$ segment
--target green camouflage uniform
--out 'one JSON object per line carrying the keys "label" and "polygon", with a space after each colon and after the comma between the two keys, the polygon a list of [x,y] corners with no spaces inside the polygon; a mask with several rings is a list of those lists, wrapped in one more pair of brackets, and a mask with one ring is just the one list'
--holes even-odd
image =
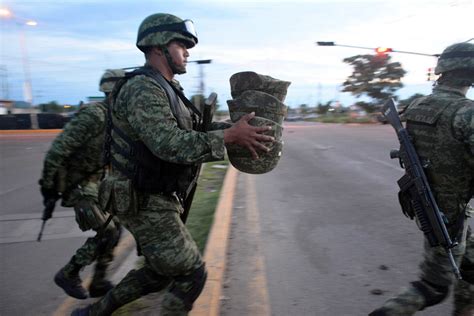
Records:
{"label": "green camouflage uniform", "polygon": [[[454,283],[454,315],[460,315],[467,310],[474,312],[474,293],[474,243],[466,222],[470,212],[469,200],[473,197],[474,187],[474,102],[466,98],[464,94],[458,89],[443,85],[438,85],[433,89],[433,93],[429,96],[415,100],[407,109],[404,115],[407,120],[407,130],[412,138],[418,154],[422,160],[430,162],[425,171],[438,205],[448,219],[447,229],[453,239],[457,237],[459,245],[453,249],[454,258],[460,269],[464,280],[456,282],[449,260],[445,251],[442,247],[430,247],[426,240],[424,247],[424,258],[420,265],[420,277],[421,281],[413,282],[411,286],[395,297],[388,300],[382,307],[383,313],[374,313],[370,315],[411,315],[423,308],[440,303],[448,294],[449,286]],[[426,301],[427,296],[431,297],[433,301]]]}
{"label": "green camouflage uniform", "polygon": [[[165,294],[162,305],[162,315],[185,315],[192,308],[192,303],[200,291],[192,298],[196,280],[204,285],[205,278],[204,265],[201,255],[194,241],[180,218],[183,208],[175,194],[145,193],[134,189],[131,180],[112,164],[112,170],[100,187],[100,205],[108,205],[121,222],[133,235],[142,254],[146,259],[144,267],[129,272],[122,281],[101,300],[91,306],[90,315],[107,315],[117,308],[146,294],[159,291],[171,284],[170,290]],[[153,79],[144,75],[136,75],[127,81],[121,88],[113,105],[111,114],[114,127],[117,127],[131,139],[143,142],[154,155],[164,161],[184,165],[192,165],[208,161],[223,160],[225,150],[223,129],[230,126],[225,123],[213,123],[211,127],[212,131],[206,133],[193,130],[191,111],[180,102],[181,113],[177,119],[172,113],[169,101],[164,89]],[[127,158],[123,150],[117,150],[115,146],[111,146],[111,158],[126,167]],[[122,148],[130,148],[129,144],[113,131],[112,140]],[[181,89],[178,82],[173,80],[172,84]]]}
{"label": "green camouflage uniform", "polygon": [[[98,204],[98,185],[103,173],[102,162],[102,153],[105,128],[106,103],[93,103],[81,109],[65,127],[62,133],[56,137],[46,155],[42,175],[40,182],[43,188],[57,191],[62,193],[62,206],[69,207],[74,207],[76,219],[80,229],[84,231],[92,229],[97,232],[104,224],[109,215],[99,209]],[[105,275],[105,270],[112,259],[113,249],[117,243],[119,235],[119,227],[112,221],[103,233],[87,239],[83,246],[78,249],[68,265],[64,269],[65,274],[74,269],[73,266],[86,266],[97,260],[95,280],[100,281]]]}

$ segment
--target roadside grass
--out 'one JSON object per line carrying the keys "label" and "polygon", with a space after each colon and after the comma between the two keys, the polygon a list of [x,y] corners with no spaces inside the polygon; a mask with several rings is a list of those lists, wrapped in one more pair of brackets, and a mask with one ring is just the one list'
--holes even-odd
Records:
{"label": "roadside grass", "polygon": [[321,116],[317,118],[311,119],[306,120],[309,121],[325,123],[340,123],[344,124],[351,123],[374,123],[373,119],[369,117],[351,117],[347,115],[328,115],[324,116]]}
{"label": "roadside grass", "polygon": [[201,252],[203,252],[207,241],[208,234],[212,224],[216,207],[224,179],[228,166],[228,160],[216,162],[206,163],[202,168],[194,200],[187,221],[186,225],[192,236],[196,242]]}

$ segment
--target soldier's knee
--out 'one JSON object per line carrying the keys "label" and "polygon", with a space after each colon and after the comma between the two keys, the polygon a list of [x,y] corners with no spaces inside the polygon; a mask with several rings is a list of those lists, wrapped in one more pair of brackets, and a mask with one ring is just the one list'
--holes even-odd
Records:
{"label": "soldier's knee", "polygon": [[470,284],[474,285],[474,264],[470,264],[472,265],[462,265],[461,268],[461,276],[463,280]]}
{"label": "soldier's knee", "polygon": [[418,290],[423,296],[425,300],[425,304],[423,308],[435,305],[441,302],[448,296],[449,292],[449,286],[443,286],[437,285],[425,280],[418,281],[412,282],[412,286]]}
{"label": "soldier's knee", "polygon": [[[189,311],[191,310],[194,302],[200,295],[204,287],[207,278],[207,274],[206,269],[203,263],[199,268],[193,271],[192,273],[185,276],[179,276],[174,278],[174,284],[170,290],[171,293],[180,299],[181,299],[186,309]],[[188,285],[184,287],[179,285],[184,285]],[[183,289],[186,288],[186,290]]]}
{"label": "soldier's knee", "polygon": [[171,281],[170,277],[163,276],[156,273],[152,270],[145,267],[138,270],[132,270],[127,274],[126,279],[129,287],[135,287],[139,288],[140,296],[142,296],[160,291],[164,289],[168,286]]}

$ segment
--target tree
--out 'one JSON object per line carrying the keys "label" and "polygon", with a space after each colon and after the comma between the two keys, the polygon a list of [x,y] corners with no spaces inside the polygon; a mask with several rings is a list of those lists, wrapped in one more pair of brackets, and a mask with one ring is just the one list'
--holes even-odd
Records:
{"label": "tree", "polygon": [[325,103],[326,104],[319,103],[316,110],[318,114],[326,114],[331,106],[332,100]]}
{"label": "tree", "polygon": [[49,101],[51,102],[39,104],[38,106],[41,110],[43,112],[56,113],[60,113],[62,112],[64,108],[55,101]]}
{"label": "tree", "polygon": [[308,105],[306,104],[302,104],[298,107],[300,108],[300,113],[303,114],[307,114],[309,109],[308,110]]}
{"label": "tree", "polygon": [[354,68],[352,73],[343,84],[343,92],[349,92],[358,98],[365,94],[374,100],[365,110],[368,112],[373,112],[387,99],[393,97],[395,98],[394,93],[403,86],[401,79],[406,73],[399,62],[390,62],[391,56],[387,55],[358,55],[346,58],[342,61],[349,64]]}

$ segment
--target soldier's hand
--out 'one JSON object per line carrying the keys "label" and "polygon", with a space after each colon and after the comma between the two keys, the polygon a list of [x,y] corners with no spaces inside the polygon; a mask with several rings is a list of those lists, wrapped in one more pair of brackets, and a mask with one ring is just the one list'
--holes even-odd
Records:
{"label": "soldier's hand", "polygon": [[271,126],[258,127],[252,126],[248,123],[255,115],[254,111],[251,113],[245,115],[231,127],[224,130],[224,142],[227,144],[236,144],[246,148],[251,152],[253,159],[259,159],[258,155],[257,150],[265,152],[268,152],[270,149],[261,142],[273,142],[275,141],[274,137],[262,134],[264,132],[271,130]]}
{"label": "soldier's hand", "polygon": [[55,201],[59,199],[59,194],[56,190],[48,188],[41,186],[41,193],[43,197],[43,205],[47,207],[51,200],[53,200]]}

